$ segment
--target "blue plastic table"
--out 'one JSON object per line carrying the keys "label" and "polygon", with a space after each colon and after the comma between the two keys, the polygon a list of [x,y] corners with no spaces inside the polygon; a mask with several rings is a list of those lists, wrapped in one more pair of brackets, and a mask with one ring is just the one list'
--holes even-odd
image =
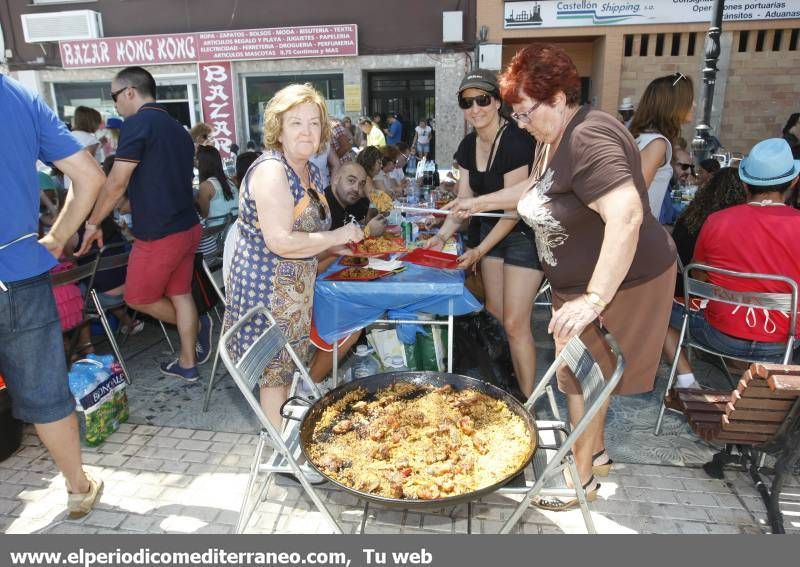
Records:
{"label": "blue plastic table", "polygon": [[[334,345],[334,381],[337,373],[337,340],[372,323],[413,323],[425,325],[441,325],[445,323],[416,318],[417,313],[448,316],[448,373],[452,370],[453,316],[481,310],[482,305],[464,286],[464,271],[434,269],[407,263],[405,271],[373,281],[363,282],[325,280],[325,276],[344,268],[336,262],[316,278],[314,302],[314,319],[318,333],[325,341]],[[381,319],[386,313],[389,319]]]}

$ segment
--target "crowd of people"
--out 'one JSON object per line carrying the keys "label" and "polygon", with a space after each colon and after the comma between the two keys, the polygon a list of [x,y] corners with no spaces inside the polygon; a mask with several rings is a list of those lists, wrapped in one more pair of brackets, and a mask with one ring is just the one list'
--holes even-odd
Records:
{"label": "crowd of people", "polygon": [[[415,160],[430,156],[433,130],[425,120],[415,127],[411,145],[398,115],[336,120],[329,116],[325,99],[310,85],[287,85],[265,107],[262,147],[234,148],[235,174],[231,174],[213,142],[213,128],[201,123],[188,132],[155,101],[155,79],[143,68],[129,67],[113,76],[110,95],[123,122],[106,120],[104,137],[97,137],[103,118],[91,108],[77,107],[71,133],[44,103],[10,78],[0,75],[0,104],[9,110],[9,129],[0,161],[4,191],[0,230],[0,371],[8,384],[16,417],[32,423],[66,479],[69,514],[77,518],[91,511],[103,485],[83,472],[73,398],[67,387],[65,360],[41,358],[37,352],[62,349],[62,330],[48,274],[60,261],[76,260],[110,242],[132,243],[128,266],[97,288],[131,334],[142,329],[130,310],[176,326],[181,341],[178,357],[161,365],[163,374],[193,382],[212,352],[212,318],[198,313],[190,290],[195,253],[204,251],[201,229],[237,218],[227,238],[230,254],[225,267],[225,333],[254,306],[267,306],[297,354],[310,363],[312,379],[322,381],[332,366],[332,347],[316,334],[312,312],[315,279],[336,257],[353,253],[348,245],[386,230],[387,219],[372,208],[368,196],[376,190],[401,198],[409,182],[404,174]],[[709,159],[695,165],[679,133],[694,113],[693,82],[681,72],[656,78],[647,86],[636,107],[627,99],[620,118],[581,103],[581,82],[575,64],[559,46],[534,43],[518,52],[499,76],[483,69],[468,72],[454,96],[470,129],[454,154],[455,199],[447,205],[451,213],[424,246],[439,250],[458,230],[465,233],[466,248],[457,260],[464,271],[480,267],[486,310],[504,326],[519,391],[529,397],[536,383],[536,349],[530,325],[534,301],[545,277],[552,288],[553,313],[548,327],[558,351],[579,335],[606,371],[614,363],[603,344],[601,328],[614,336],[626,361],[616,395],[632,395],[652,391],[662,356],[671,363],[684,311],[679,267],[695,261],[734,271],[785,275],[800,282],[797,137],[798,114],[792,114],[780,137],[761,141],[735,169]],[[787,336],[796,335],[786,319],[767,310],[740,309],[713,301],[690,316],[691,333],[723,354],[768,361],[781,360]],[[590,500],[598,493],[597,475],[607,474],[612,463],[604,438],[607,402],[574,448],[580,478],[566,480],[583,486]],[[285,351],[268,365],[259,383],[261,406],[276,426],[295,371]],[[67,198],[51,200],[35,165],[38,160],[51,164],[71,182]],[[582,417],[584,405],[580,384],[566,367],[557,374],[573,423]],[[241,357],[269,322],[262,318],[238,330],[226,347],[234,361]],[[701,388],[687,359],[678,360],[677,388]],[[673,195],[691,180],[697,185],[693,201],[676,217]],[[536,504],[551,511],[571,508],[577,501],[543,497]],[[706,274],[710,283],[745,290],[735,277]],[[772,281],[747,283],[753,291],[786,292]],[[358,332],[339,340],[341,356],[360,338]],[[473,216],[486,211],[506,214],[501,219]],[[91,348],[90,337],[83,335],[80,347]]]}

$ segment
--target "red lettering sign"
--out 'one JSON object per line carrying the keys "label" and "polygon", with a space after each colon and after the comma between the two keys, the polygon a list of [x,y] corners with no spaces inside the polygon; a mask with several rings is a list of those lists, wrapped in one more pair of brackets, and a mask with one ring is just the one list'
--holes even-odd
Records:
{"label": "red lettering sign", "polygon": [[86,68],[143,65],[156,65],[187,62],[349,56],[358,56],[356,24],[342,25],[290,27],[143,36],[136,36],[64,41],[59,42],[62,64],[63,68]]}
{"label": "red lettering sign", "polygon": [[198,73],[203,120],[213,128],[212,134],[215,145],[224,158],[230,155],[230,147],[236,140],[236,132],[235,109],[233,93],[233,83],[230,62],[198,63]]}

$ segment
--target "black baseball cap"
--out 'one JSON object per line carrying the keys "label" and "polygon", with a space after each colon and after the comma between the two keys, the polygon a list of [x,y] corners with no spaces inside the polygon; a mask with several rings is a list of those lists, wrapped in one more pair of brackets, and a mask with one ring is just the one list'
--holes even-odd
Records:
{"label": "black baseball cap", "polygon": [[484,69],[476,69],[469,72],[463,79],[458,90],[459,95],[465,90],[469,88],[474,88],[482,90],[500,99],[499,88],[496,74],[492,71]]}

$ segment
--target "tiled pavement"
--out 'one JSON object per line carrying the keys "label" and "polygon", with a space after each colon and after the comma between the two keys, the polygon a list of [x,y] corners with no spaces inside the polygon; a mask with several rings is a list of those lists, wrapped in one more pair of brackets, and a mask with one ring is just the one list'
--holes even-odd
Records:
{"label": "tiled pavement", "polygon": [[[126,424],[99,448],[83,450],[88,470],[105,480],[106,487],[99,506],[90,516],[78,522],[65,519],[65,493],[63,481],[32,430],[27,431],[23,449],[0,465],[0,533],[228,533],[233,531],[256,440],[253,435]],[[765,510],[751,482],[740,472],[726,471],[726,481],[709,479],[700,468],[619,464],[603,482],[599,499],[591,505],[599,533],[767,533]],[[330,528],[297,486],[278,483],[273,486],[251,521],[248,531],[263,533],[328,533]],[[462,533],[467,530],[466,507],[424,513],[370,508],[366,525],[366,533]],[[584,530],[579,511],[551,513],[530,509],[517,527],[520,533],[580,533]],[[473,531],[484,533],[495,532],[512,509],[513,502],[497,495],[486,498],[474,506]],[[358,531],[364,510],[353,496],[324,486],[319,488],[335,516],[352,532]],[[787,502],[783,504],[787,532],[800,534],[800,481],[794,476],[785,490]]]}

